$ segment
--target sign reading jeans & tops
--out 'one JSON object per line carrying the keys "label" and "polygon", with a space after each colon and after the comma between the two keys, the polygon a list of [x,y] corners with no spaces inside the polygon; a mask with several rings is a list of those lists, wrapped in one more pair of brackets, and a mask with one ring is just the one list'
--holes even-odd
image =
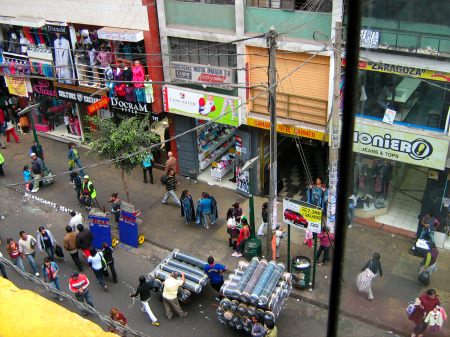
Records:
{"label": "sign reading jeans & tops", "polygon": [[221,95],[189,89],[168,86],[164,86],[163,90],[164,96],[164,103],[165,111],[199,119],[208,120],[214,119],[215,122],[234,126],[240,126],[240,100],[238,97],[234,97]]}
{"label": "sign reading jeans & tops", "polygon": [[384,128],[363,124],[356,122],[353,140],[353,151],[373,156],[402,162],[410,164],[443,170],[445,169],[449,142],[443,139],[434,138],[417,134],[418,133],[400,131],[388,128]]}

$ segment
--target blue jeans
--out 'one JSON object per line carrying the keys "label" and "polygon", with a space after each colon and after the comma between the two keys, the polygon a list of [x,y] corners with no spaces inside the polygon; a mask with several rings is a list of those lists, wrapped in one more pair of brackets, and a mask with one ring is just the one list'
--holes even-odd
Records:
{"label": "blue jeans", "polygon": [[[80,160],[78,159],[76,160],[74,160],[74,161],[79,168],[80,168],[84,167],[83,166]],[[82,178],[85,174],[83,169],[82,169],[79,172],[79,174]]]}
{"label": "blue jeans", "polygon": [[423,228],[420,235],[419,239],[427,240],[428,239],[434,242],[434,231],[430,231]]}
{"label": "blue jeans", "polygon": [[34,252],[30,254],[25,254],[25,255],[35,274],[38,273],[38,268],[36,262],[34,258],[35,256],[35,252]]}
{"label": "blue jeans", "polygon": [[14,259],[12,259],[13,264],[20,268],[22,271],[26,271],[25,270],[23,263],[22,257],[18,256],[20,257],[18,257]]}
{"label": "blue jeans", "polygon": [[54,261],[54,247],[52,246],[48,247],[45,247],[45,250],[47,254],[51,261]]}
{"label": "blue jeans", "polygon": [[[94,307],[94,305],[88,289],[85,289],[81,295],[83,297],[87,304],[91,306],[92,307]],[[80,301],[83,302],[83,300]]]}
{"label": "blue jeans", "polygon": [[104,280],[103,269],[96,270],[92,268],[98,282],[103,288],[106,284]]}
{"label": "blue jeans", "polygon": [[51,285],[58,290],[60,290],[59,277],[57,277],[52,281],[50,283]]}

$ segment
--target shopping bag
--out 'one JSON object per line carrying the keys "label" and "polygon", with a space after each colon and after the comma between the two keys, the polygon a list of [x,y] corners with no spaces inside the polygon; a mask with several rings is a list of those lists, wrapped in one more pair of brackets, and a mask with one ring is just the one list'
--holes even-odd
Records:
{"label": "shopping bag", "polygon": [[419,274],[418,278],[419,282],[426,286],[429,284],[430,280],[430,275],[428,271],[423,271],[423,272]]}
{"label": "shopping bag", "polygon": [[59,258],[64,258],[64,254],[61,246],[57,245],[55,247],[55,252],[56,256],[61,257]]}

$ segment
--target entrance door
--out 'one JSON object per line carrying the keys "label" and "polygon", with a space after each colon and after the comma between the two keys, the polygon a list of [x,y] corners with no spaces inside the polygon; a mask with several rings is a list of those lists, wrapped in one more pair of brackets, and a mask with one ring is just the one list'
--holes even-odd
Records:
{"label": "entrance door", "polygon": [[[185,135],[180,137],[176,139],[178,157],[179,173],[181,175],[190,177],[196,179],[199,171],[197,140],[196,138],[197,132],[190,132]],[[177,135],[187,131],[191,129],[195,126],[194,119],[192,118],[181,116],[176,116],[174,119],[175,134]]]}

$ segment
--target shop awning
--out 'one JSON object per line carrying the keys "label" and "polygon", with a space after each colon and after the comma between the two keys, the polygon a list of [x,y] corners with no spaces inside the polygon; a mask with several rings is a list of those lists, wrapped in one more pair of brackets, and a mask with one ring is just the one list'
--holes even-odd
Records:
{"label": "shop awning", "polygon": [[0,16],[0,23],[3,24],[13,25],[20,26],[35,28],[39,28],[44,26],[47,22],[43,19],[26,17],[12,17]]}
{"label": "shop awning", "polygon": [[97,31],[98,38],[102,39],[118,41],[133,42],[138,42],[144,39],[143,31],[137,30],[117,28],[108,27],[104,27]]}

